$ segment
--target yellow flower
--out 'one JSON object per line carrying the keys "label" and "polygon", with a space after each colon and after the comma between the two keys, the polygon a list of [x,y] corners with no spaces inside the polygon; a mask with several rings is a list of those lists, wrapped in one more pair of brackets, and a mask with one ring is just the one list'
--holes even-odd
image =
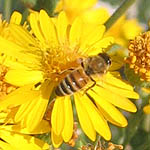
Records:
{"label": "yellow flower", "polygon": [[[4,96],[10,93],[16,89],[17,87],[5,82],[5,78],[4,80],[5,75],[9,69],[9,67],[8,67],[10,63],[12,63],[12,61],[10,61],[7,57],[7,62],[6,60],[6,56],[5,54],[0,52],[0,99]],[[9,29],[9,24],[4,20],[3,22],[1,17],[0,15],[0,36],[4,37],[6,39],[12,40],[11,37]],[[19,24],[20,24],[22,17],[21,13],[15,12],[11,15],[10,22],[10,23]],[[18,63],[14,62],[13,62],[14,65]],[[18,65],[20,65],[19,63]]]}
{"label": "yellow flower", "polygon": [[[60,81],[66,76],[66,71],[71,68],[75,68],[80,66],[79,61],[78,63],[79,58],[86,58],[90,56],[99,54],[114,41],[112,37],[103,37],[105,30],[105,25],[99,25],[92,29],[87,27],[80,17],[75,19],[71,25],[70,25],[64,12],[61,12],[57,18],[50,18],[44,10],[41,10],[40,13],[31,13],[30,18],[30,22],[32,33],[28,31],[19,25],[11,24],[10,29],[12,35],[15,42],[10,41],[0,37],[0,43],[1,51],[7,55],[17,59],[18,64],[19,62],[25,67],[9,70],[5,76],[6,81],[16,86],[22,86],[2,99],[0,103],[0,110],[10,108],[14,114],[14,122],[20,122],[22,127],[26,127],[28,130],[33,131],[41,121],[44,115],[50,97],[52,93],[53,88],[57,86]],[[134,92],[132,87],[128,84],[122,81],[118,73],[113,73],[108,72],[105,76],[98,78],[95,86],[85,94],[85,90],[80,90],[74,94],[74,100],[80,124],[86,135],[93,141],[96,139],[96,132],[98,133],[107,140],[110,140],[111,136],[110,130],[107,121],[108,121],[118,126],[124,127],[128,124],[125,118],[116,107],[118,107],[131,112],[136,112],[136,106],[126,98],[138,98],[138,94]],[[52,142],[55,147],[59,147],[63,141],[67,142],[71,139],[73,132],[73,121],[72,102],[69,96],[65,96],[61,97],[56,97],[52,111],[50,121],[51,127],[51,136]],[[12,108],[16,108],[15,112]]]}
{"label": "yellow flower", "polygon": [[143,110],[145,113],[146,114],[150,114],[150,104],[147,104],[149,105],[144,106]]}
{"label": "yellow flower", "polygon": [[140,33],[142,32],[142,28],[139,24],[136,19],[127,19],[125,14],[124,16],[123,14],[123,16],[119,18],[111,28],[107,31],[106,35],[113,36],[115,39],[115,43],[116,43],[122,46],[127,47],[128,43],[129,40],[132,39]]}
{"label": "yellow flower", "polygon": [[106,9],[104,8],[96,8],[96,4],[98,3],[98,0],[81,0],[83,1],[77,0],[71,0],[73,1],[67,0],[60,0],[57,5],[55,11],[57,13],[63,10],[65,12],[70,23],[72,23],[76,17],[82,17],[83,20],[86,20],[86,23],[91,24],[91,23],[93,24],[95,23],[102,24],[107,20],[109,15]]}

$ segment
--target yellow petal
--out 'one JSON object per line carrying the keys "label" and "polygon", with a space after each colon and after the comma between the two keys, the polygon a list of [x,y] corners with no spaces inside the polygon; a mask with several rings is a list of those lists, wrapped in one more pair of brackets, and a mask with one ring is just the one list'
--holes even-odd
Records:
{"label": "yellow petal", "polygon": [[93,141],[95,141],[96,137],[96,133],[94,127],[94,125],[93,125],[90,117],[85,107],[85,105],[82,101],[81,96],[77,94],[75,94],[75,98],[74,99],[75,103],[78,116],[81,127],[86,135]]}
{"label": "yellow petal", "polygon": [[36,37],[42,42],[46,41],[45,40],[40,27],[39,20],[39,14],[37,13],[31,13],[30,16],[30,24],[33,31]]}
{"label": "yellow petal", "polygon": [[45,38],[46,39],[50,42],[53,43],[54,41],[55,44],[59,42],[58,41],[56,34],[55,27],[51,19],[48,15],[44,10],[41,10],[40,13],[39,17],[40,19],[40,23],[41,29]]}
{"label": "yellow petal", "polygon": [[129,90],[124,89],[120,87],[115,86],[104,82],[102,86],[106,89],[107,89],[117,94],[118,95],[122,95],[120,96],[131,98],[138,99],[139,97],[139,96],[136,92]]}
{"label": "yellow petal", "polygon": [[116,74],[118,78],[117,78],[114,76],[112,76],[114,75],[108,72],[105,76],[105,82],[106,82],[120,88],[133,91],[133,87],[128,83],[122,80],[121,79],[119,75],[117,74]]}
{"label": "yellow petal", "polygon": [[3,54],[1,55],[0,56],[0,64],[2,64],[7,67],[9,67],[11,69],[23,69],[27,70],[28,68],[23,64],[16,61],[17,60],[4,54]]}
{"label": "yellow petal", "polygon": [[7,143],[0,140],[0,148],[3,150],[19,150],[19,149]]}
{"label": "yellow petal", "polygon": [[[25,46],[28,47],[31,45],[37,45],[37,42],[29,32],[21,26],[20,25],[12,24],[11,23],[10,28],[11,33],[15,39],[15,41],[19,44],[21,44],[24,48]],[[28,51],[28,49],[25,50]]]}
{"label": "yellow petal", "polygon": [[14,11],[12,15],[11,14],[10,23],[19,24],[21,23],[22,17],[22,16],[19,12],[15,11]]}
{"label": "yellow petal", "polygon": [[24,47],[18,45],[13,42],[7,40],[1,37],[0,38],[0,48],[1,46],[0,52],[12,57],[19,60],[20,62],[24,62],[33,64],[37,64],[38,63],[36,58],[35,57],[35,56],[30,54],[30,55],[26,53],[22,53],[27,51],[26,50]]}
{"label": "yellow petal", "polygon": [[14,107],[22,104],[28,101],[31,101],[32,100],[40,94],[39,91],[30,90],[33,88],[33,85],[27,85],[25,86],[24,86],[15,90],[15,91],[9,94],[3,98],[0,102],[0,110],[4,110],[8,107],[12,107],[12,106]]}
{"label": "yellow petal", "polygon": [[47,120],[42,120],[38,125],[33,131],[29,131],[28,128],[23,128],[19,125],[21,124],[15,125],[4,125],[0,127],[0,129],[6,130],[9,131],[14,131],[15,133],[30,134],[41,134],[50,132],[50,127],[49,122],[45,121]]}
{"label": "yellow petal", "polygon": [[82,31],[83,27],[82,29],[82,22],[81,18],[76,18],[72,25],[70,30],[69,41],[71,46],[75,46],[78,42],[79,43]]}
{"label": "yellow petal", "polygon": [[18,134],[4,130],[2,131],[0,131],[0,137],[8,143],[12,145],[15,145],[16,148],[22,149],[27,150],[25,149],[37,150],[48,149],[49,147],[50,146],[46,143],[45,143],[42,141],[34,137],[26,135]]}
{"label": "yellow petal", "polygon": [[[19,108],[19,110],[16,115],[15,118],[16,122],[18,118],[18,122],[20,119],[20,121],[24,119],[24,122],[21,124],[25,124],[29,131],[33,131],[38,125],[41,121],[46,111],[47,106],[49,99],[50,96],[53,89],[54,84],[49,83],[48,79],[46,83],[46,80],[42,85],[40,91],[41,89],[41,94],[37,97],[32,100],[31,102],[26,105],[27,104],[23,104],[26,106],[22,107],[23,105]],[[38,115],[37,113],[38,111]],[[35,118],[37,119],[34,119]]]}
{"label": "yellow petal", "polygon": [[25,102],[25,103],[20,106],[16,114],[14,120],[15,118],[15,122],[19,122],[25,119],[26,116],[31,115],[29,114],[33,111],[31,110],[34,109],[34,106],[36,103],[37,98],[35,97],[33,100]]}
{"label": "yellow petal", "polygon": [[51,133],[51,137],[52,143],[55,148],[58,148],[62,143],[63,141],[63,137],[62,139],[61,135],[56,135],[53,131],[52,129]]}
{"label": "yellow petal", "polygon": [[58,33],[57,31],[58,35],[58,36],[60,43],[65,43],[67,39],[67,30],[68,22],[65,12],[60,12],[59,17],[58,15],[57,29]]}
{"label": "yellow petal", "polygon": [[112,104],[108,102],[104,99],[102,99],[99,95],[92,91],[89,91],[89,93],[95,101],[99,106],[100,107],[114,120],[119,124],[123,125],[121,126],[125,126],[127,125],[127,121],[123,115],[122,115],[120,111],[115,108]]}
{"label": "yellow petal", "polygon": [[114,38],[112,37],[107,37],[105,38],[104,38],[100,40],[96,43],[92,45],[88,52],[88,55],[95,55],[99,53],[104,49],[111,45],[113,42],[114,44]]}
{"label": "yellow petal", "polygon": [[52,112],[51,122],[53,131],[56,135],[61,135],[61,133],[64,127],[64,122],[65,118],[63,117],[65,117],[64,112],[64,108],[65,110],[64,105],[64,97],[57,97],[54,104]]}
{"label": "yellow petal", "polygon": [[95,44],[94,47],[97,48],[106,48],[110,45],[114,43],[114,38],[112,37],[106,37],[104,38],[100,41]]}
{"label": "yellow petal", "polygon": [[110,140],[111,136],[111,133],[108,125],[106,121],[102,115],[101,113],[100,115],[100,113],[96,107],[88,97],[84,95],[85,96],[80,97],[82,98],[82,102],[83,102],[85,106],[89,116],[90,116],[90,118],[96,131],[107,140]]}
{"label": "yellow petal", "polygon": [[35,84],[41,81],[42,81],[43,77],[43,73],[40,71],[34,71],[18,70],[9,70],[5,76],[5,78],[6,82],[7,82],[13,85],[18,86],[23,86],[29,84]]}
{"label": "yellow petal", "polygon": [[62,136],[65,142],[67,142],[71,139],[73,132],[73,114],[71,101],[70,97],[65,97],[64,104],[65,109],[64,110],[65,118],[64,123],[65,121],[63,131],[62,132]]}
{"label": "yellow petal", "polygon": [[91,50],[90,49],[90,45],[94,44],[99,41],[102,37],[105,31],[105,26],[103,25],[99,25],[101,26],[96,26],[93,30],[89,32],[90,31],[86,31],[86,33],[83,38],[83,41],[81,43],[82,45],[81,46],[84,50],[88,45],[89,47],[87,51],[86,52],[88,55],[88,50]]}
{"label": "yellow petal", "polygon": [[121,124],[112,118],[107,112],[102,109],[102,107],[100,107],[97,103],[97,106],[99,110],[103,115],[104,117],[105,115],[105,119],[111,123],[115,125],[120,127],[124,127],[128,125],[126,124]]}
{"label": "yellow petal", "polygon": [[[30,131],[33,131],[41,121],[43,117],[46,110],[46,108],[48,103],[48,99],[46,100],[42,98],[38,99],[37,100],[36,98],[37,102],[35,102],[34,108],[32,110],[28,115],[26,123],[27,126]],[[33,119],[36,118],[35,120]],[[37,113],[38,111],[38,115]]]}
{"label": "yellow petal", "polygon": [[135,105],[129,100],[123,96],[120,95],[113,92],[106,88],[106,89],[100,86],[96,86],[92,89],[100,96],[98,97],[102,97],[100,98],[108,101],[108,102],[114,105],[127,111],[134,112],[138,111],[137,110]]}

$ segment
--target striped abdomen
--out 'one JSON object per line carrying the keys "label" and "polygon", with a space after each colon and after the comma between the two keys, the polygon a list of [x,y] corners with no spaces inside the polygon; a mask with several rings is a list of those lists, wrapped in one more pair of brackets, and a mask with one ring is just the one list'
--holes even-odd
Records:
{"label": "striped abdomen", "polygon": [[81,68],[82,69],[77,69],[73,71],[64,78],[58,85],[55,90],[55,92],[57,96],[61,96],[70,95],[77,91],[81,89],[88,83],[89,79],[89,78],[85,73],[83,69]]}

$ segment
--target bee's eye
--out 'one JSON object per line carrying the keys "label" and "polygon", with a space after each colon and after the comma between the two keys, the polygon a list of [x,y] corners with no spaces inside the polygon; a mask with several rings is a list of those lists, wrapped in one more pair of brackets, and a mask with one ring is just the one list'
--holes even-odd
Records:
{"label": "bee's eye", "polygon": [[107,65],[111,65],[111,60],[108,54],[104,53],[99,53],[98,56],[102,57],[105,61]]}

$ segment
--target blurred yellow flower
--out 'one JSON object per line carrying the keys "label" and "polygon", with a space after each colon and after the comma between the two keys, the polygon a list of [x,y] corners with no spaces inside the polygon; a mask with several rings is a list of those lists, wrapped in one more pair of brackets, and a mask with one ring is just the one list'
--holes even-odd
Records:
{"label": "blurred yellow flower", "polygon": [[144,106],[143,110],[145,113],[146,114],[150,114],[150,104],[145,106]]}
{"label": "blurred yellow flower", "polygon": [[[65,0],[60,0],[57,5],[55,12],[65,11],[69,21],[72,22],[75,18],[79,16],[89,25],[98,25],[103,24],[109,19],[110,15],[107,9],[107,8],[95,6],[99,3],[98,2],[97,0],[87,0],[89,1],[82,0],[84,1],[76,0],[71,0],[73,1]],[[127,19],[125,14],[123,16],[119,18],[111,28],[106,32],[106,36],[113,36],[115,39],[115,43],[119,44],[119,45],[127,47],[128,41],[128,40],[132,39],[136,36],[141,32],[142,32],[142,28],[136,19]]]}
{"label": "blurred yellow flower", "polygon": [[71,0],[73,1],[65,0],[60,0],[57,5],[57,6],[55,10],[56,13],[63,11],[65,12],[70,23],[72,23],[75,19],[77,17],[81,17],[84,23],[84,20],[88,26],[92,25],[92,28],[94,28],[93,25],[99,25],[104,24],[109,17],[109,14],[107,9],[105,8],[101,8],[96,6],[98,2],[98,0],[82,0],[84,1],[76,0]]}
{"label": "blurred yellow flower", "polygon": [[[16,58],[18,63],[19,63],[24,67],[9,70],[5,76],[5,81],[19,87],[21,87],[3,98],[0,102],[0,111],[10,107],[10,111],[14,114],[14,122],[21,122],[21,127],[25,127],[31,132],[36,128],[43,118],[47,106],[53,89],[63,79],[65,75],[61,73],[71,68],[75,68],[80,65],[77,60],[80,58],[85,58],[90,56],[99,54],[101,52],[111,44],[113,43],[113,37],[103,37],[105,30],[105,25],[99,25],[92,29],[87,27],[80,17],[75,19],[71,26],[64,12],[61,12],[55,20],[49,17],[45,11],[41,10],[39,14],[34,12],[30,14],[30,22],[32,33],[21,26],[13,24],[10,24],[10,30],[15,42],[10,41],[0,37],[0,47],[2,48],[0,51],[11,57]],[[122,81],[118,73],[113,73],[108,72],[105,76],[97,79],[97,84],[85,94],[82,90],[74,94],[74,100],[80,124],[86,135],[93,141],[96,139],[96,132],[98,133],[107,140],[110,140],[111,134],[107,121],[108,121],[118,126],[124,127],[128,124],[125,118],[116,107],[118,107],[131,112],[136,112],[136,106],[126,98],[138,98],[138,94],[134,92],[132,87],[127,83]],[[63,141],[67,142],[71,139],[73,132],[73,120],[72,103],[69,95],[62,97],[56,97],[50,118],[51,130],[51,136],[54,147],[59,147]],[[17,108],[14,112],[13,108]]]}
{"label": "blurred yellow flower", "polygon": [[106,35],[113,36],[115,39],[115,43],[124,47],[127,47],[128,45],[128,41],[132,39],[140,33],[142,32],[142,27],[141,27],[136,19],[128,19],[127,20],[126,15],[124,15],[118,19],[115,23],[106,33]]}
{"label": "blurred yellow flower", "polygon": [[[67,0],[60,0],[57,5],[55,11],[57,13],[62,12],[60,11],[64,11],[66,14],[69,21],[70,22],[72,23],[77,16],[79,17],[80,15],[80,17],[84,15],[84,14],[89,12],[89,11],[93,12],[94,11],[94,7],[95,7],[98,1],[99,0],[81,0],[83,1],[77,0],[71,0],[73,1]],[[95,18],[88,16],[94,21]],[[107,16],[103,16],[103,20],[107,18],[104,18]],[[89,14],[85,16],[91,15]]]}

